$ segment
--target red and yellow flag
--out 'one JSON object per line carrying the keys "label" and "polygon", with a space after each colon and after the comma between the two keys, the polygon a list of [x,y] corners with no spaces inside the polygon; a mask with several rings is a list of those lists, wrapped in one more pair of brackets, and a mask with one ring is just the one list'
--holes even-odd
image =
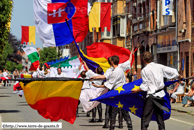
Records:
{"label": "red and yellow flag", "polygon": [[29,83],[27,83],[24,87],[24,83],[20,82],[20,84],[24,92],[25,97],[27,102],[30,106],[32,108],[38,111],[38,113],[44,117],[44,118],[49,119],[52,121],[57,121],[60,119],[62,119],[69,122],[69,123],[73,124],[76,118],[76,111],[78,104],[79,98],[81,91],[82,85],[83,85],[82,81],[34,81]]}
{"label": "red and yellow flag", "polygon": [[28,41],[30,46],[32,42],[35,46],[35,29],[36,31],[35,26],[22,26],[22,37],[21,44],[23,44],[25,42],[27,46]]}

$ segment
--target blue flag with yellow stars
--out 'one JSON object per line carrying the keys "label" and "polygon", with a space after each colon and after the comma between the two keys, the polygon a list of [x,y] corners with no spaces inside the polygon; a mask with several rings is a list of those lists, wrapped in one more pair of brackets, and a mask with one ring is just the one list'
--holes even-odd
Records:
{"label": "blue flag with yellow stars", "polygon": [[[124,110],[128,111],[141,118],[143,113],[143,108],[146,98],[146,92],[132,93],[131,94],[131,90],[139,88],[142,82],[142,79],[140,79],[133,82],[128,83],[122,86],[108,92],[102,95],[95,99],[90,100],[93,101],[98,101],[102,103],[104,103],[108,105],[124,109]],[[164,120],[170,119],[171,109],[169,94],[166,92],[166,94],[164,98],[167,102],[164,103],[164,107],[165,107],[169,108],[170,112],[163,111],[163,116]],[[178,80],[174,81],[165,82],[165,86],[167,87],[176,82]],[[156,117],[154,113],[151,120],[156,121]]]}

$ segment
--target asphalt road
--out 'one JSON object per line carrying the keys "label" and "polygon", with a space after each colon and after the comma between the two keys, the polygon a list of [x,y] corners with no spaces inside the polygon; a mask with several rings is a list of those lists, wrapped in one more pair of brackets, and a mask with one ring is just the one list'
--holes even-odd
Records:
{"label": "asphalt road", "polygon": [[[13,94],[13,90],[11,85],[10,87],[0,87],[0,122],[50,122],[50,120],[45,119],[37,113],[37,111],[30,108],[26,102],[24,97],[20,97],[16,94]],[[165,120],[166,130],[194,130],[194,116],[192,116],[188,114],[172,111],[172,114],[170,119],[166,121]],[[88,123],[88,121],[92,118],[90,117],[86,117],[86,114],[82,112],[83,110],[81,106],[80,104],[79,109],[79,117],[78,117],[73,125],[69,123],[62,120],[57,121],[62,123],[62,129],[65,130],[101,130],[103,125],[103,123]],[[137,117],[130,113],[132,120],[133,126],[133,130],[140,130],[140,118]],[[151,122],[149,128],[149,130],[157,130],[158,127],[156,122]],[[126,124],[124,120],[123,125],[124,123],[124,130],[127,130]],[[103,120],[104,118],[104,113],[105,105],[103,105]],[[118,130],[118,120],[116,123],[116,130]]]}

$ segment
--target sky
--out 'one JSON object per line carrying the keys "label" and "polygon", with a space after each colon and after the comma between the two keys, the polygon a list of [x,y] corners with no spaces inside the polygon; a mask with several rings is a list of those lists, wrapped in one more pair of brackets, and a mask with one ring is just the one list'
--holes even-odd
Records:
{"label": "sky", "polygon": [[[16,36],[17,39],[20,40],[21,40],[21,26],[35,26],[34,20],[33,7],[33,0],[13,0],[12,18],[11,21],[11,33]],[[36,32],[36,45],[28,45],[28,46],[37,48],[38,47],[43,48],[42,43],[39,38]]]}

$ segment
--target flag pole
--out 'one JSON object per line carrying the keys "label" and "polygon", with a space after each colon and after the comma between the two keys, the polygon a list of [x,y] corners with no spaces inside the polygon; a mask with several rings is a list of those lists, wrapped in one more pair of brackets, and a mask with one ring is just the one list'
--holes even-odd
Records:
{"label": "flag pole", "polygon": [[140,44],[134,51],[134,54],[137,50],[137,49],[141,47],[145,40],[142,40]]}
{"label": "flag pole", "polygon": [[72,32],[67,20],[66,18],[65,20],[66,22],[71,34],[74,42],[77,44],[77,42],[76,42]]}

